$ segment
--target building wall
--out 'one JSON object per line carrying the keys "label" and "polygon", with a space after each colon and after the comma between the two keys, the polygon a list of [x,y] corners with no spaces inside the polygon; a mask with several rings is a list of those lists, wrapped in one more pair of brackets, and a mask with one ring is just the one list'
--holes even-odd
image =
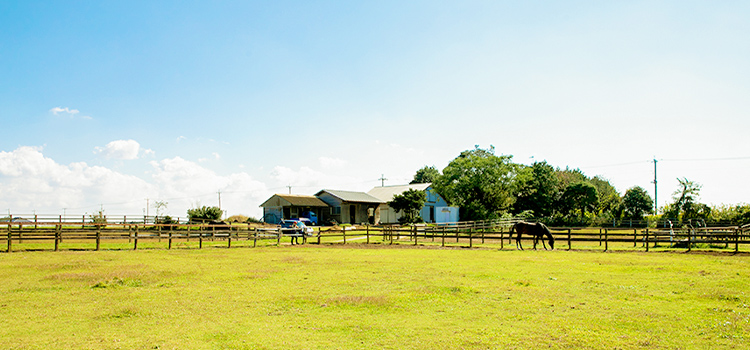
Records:
{"label": "building wall", "polygon": [[280,221],[283,215],[282,207],[263,207],[263,218],[264,222],[272,224],[278,224]]}
{"label": "building wall", "polygon": [[[342,206],[342,202],[338,198],[331,195],[325,192],[318,194],[318,197],[324,202],[329,205],[329,211],[328,215],[324,215],[327,219],[324,224],[331,220],[341,223],[346,221],[342,221],[342,217],[346,217],[344,213],[344,209]],[[346,215],[348,215],[348,208],[346,208]]]}
{"label": "building wall", "polygon": [[[426,201],[419,213],[424,221],[430,223],[435,223],[458,222],[458,207],[449,207],[447,202],[431,187],[428,187],[425,191],[426,197]],[[397,212],[391,208],[386,203],[380,206],[380,223],[389,224],[398,223],[398,219],[402,216],[400,212]],[[430,213],[432,209],[434,216],[434,220],[431,220]],[[445,208],[450,208],[446,210]]]}

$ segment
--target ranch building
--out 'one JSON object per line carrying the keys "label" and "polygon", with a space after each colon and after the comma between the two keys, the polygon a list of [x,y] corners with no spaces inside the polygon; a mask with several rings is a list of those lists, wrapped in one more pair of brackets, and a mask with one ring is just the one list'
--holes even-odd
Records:
{"label": "ranch building", "polygon": [[376,187],[367,192],[368,194],[379,199],[384,203],[380,206],[378,222],[381,224],[391,224],[398,223],[398,219],[402,216],[401,213],[396,211],[388,206],[387,202],[392,201],[395,195],[399,195],[408,190],[412,189],[425,192],[426,194],[426,201],[419,214],[426,223],[446,223],[459,221],[458,212],[458,207],[451,207],[432,187],[431,183],[423,183],[421,184],[416,184]]}
{"label": "ranch building", "polygon": [[363,192],[332,190],[323,189],[314,195],[320,199],[331,207],[330,214],[330,219],[340,223],[348,223],[352,224],[363,223],[368,223],[371,213],[373,217],[375,223],[379,214],[379,207],[386,202]]}
{"label": "ranch building", "polygon": [[301,216],[306,212],[312,212],[316,214],[320,223],[327,222],[329,211],[329,205],[317,197],[306,195],[275,194],[262,204],[263,210],[263,221],[267,223],[278,224],[281,220],[286,219],[297,218]]}

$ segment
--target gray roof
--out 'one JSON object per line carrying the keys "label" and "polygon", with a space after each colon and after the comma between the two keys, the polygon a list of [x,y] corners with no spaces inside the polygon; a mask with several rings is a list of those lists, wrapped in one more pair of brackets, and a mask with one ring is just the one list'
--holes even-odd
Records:
{"label": "gray roof", "polygon": [[384,202],[388,202],[392,200],[395,195],[400,194],[410,189],[414,189],[420,191],[424,191],[431,186],[431,183],[419,183],[421,184],[398,185],[392,186],[376,187],[367,192],[370,195],[379,199]]}
{"label": "gray roof", "polygon": [[[280,206],[286,206],[283,204],[287,204],[291,206],[310,207],[326,207],[329,205],[324,202],[318,198],[314,196],[301,195],[281,194],[275,194],[260,206],[263,207],[273,202],[275,203],[270,206],[282,205]],[[285,202],[278,201],[274,201],[275,198],[280,198]]]}
{"label": "gray roof", "polygon": [[376,203],[380,204],[385,202],[375,197],[363,192],[348,191],[336,190],[331,190],[325,189],[318,192],[315,196],[320,196],[321,193],[325,192],[346,202],[367,203]]}

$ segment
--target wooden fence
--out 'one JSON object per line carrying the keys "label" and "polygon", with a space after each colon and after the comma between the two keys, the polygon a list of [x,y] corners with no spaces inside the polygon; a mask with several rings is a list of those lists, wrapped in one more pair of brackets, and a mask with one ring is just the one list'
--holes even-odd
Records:
{"label": "wooden fence", "polygon": [[[9,222],[0,224],[0,244],[7,244],[7,252],[13,251],[15,244],[23,245],[25,249],[60,250],[63,243],[92,244],[82,249],[101,249],[103,243],[116,243],[138,249],[139,241],[162,242],[165,248],[171,249],[174,242],[187,243],[202,248],[205,241],[218,242],[232,248],[233,242],[244,241],[243,246],[249,246],[249,240],[255,248],[259,243],[280,245],[284,239],[296,236],[289,232],[274,228],[257,228],[244,225],[172,224],[66,222]],[[750,225],[740,226],[690,229],[558,227],[550,228],[556,242],[556,249],[590,249],[597,246],[604,250],[632,248],[648,251],[654,247],[670,248],[691,250],[695,248],[739,251],[740,247],[750,244]],[[482,221],[431,225],[398,226],[316,227],[311,235],[305,237],[308,244],[345,244],[349,243],[380,244],[428,244],[446,246],[474,247],[478,245],[495,245],[502,249],[508,244],[511,249],[515,249],[515,239],[509,231],[513,221]],[[526,248],[530,248],[531,237],[523,237]]]}

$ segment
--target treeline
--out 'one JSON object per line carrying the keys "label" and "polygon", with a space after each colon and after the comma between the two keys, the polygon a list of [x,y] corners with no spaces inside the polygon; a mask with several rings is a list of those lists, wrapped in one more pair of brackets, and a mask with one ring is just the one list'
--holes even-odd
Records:
{"label": "treeline", "polygon": [[578,169],[556,168],[544,161],[536,162],[529,166],[512,162],[512,155],[496,155],[494,147],[483,149],[477,146],[472,150],[463,151],[440,172],[436,167],[426,166],[416,172],[412,183],[433,183],[433,188],[451,204],[460,208],[461,220],[488,220],[511,216],[538,219],[557,226],[582,225],[611,225],[622,221],[671,220],[678,224],[694,222],[746,224],[750,222],[750,206],[746,204],[731,206],[725,205],[711,207],[699,202],[700,185],[686,179],[679,179],[680,187],[673,194],[673,202],[661,208],[655,214],[653,200],[645,189],[638,186],[629,188],[624,194],[620,194],[608,180],[600,176],[588,177]]}

